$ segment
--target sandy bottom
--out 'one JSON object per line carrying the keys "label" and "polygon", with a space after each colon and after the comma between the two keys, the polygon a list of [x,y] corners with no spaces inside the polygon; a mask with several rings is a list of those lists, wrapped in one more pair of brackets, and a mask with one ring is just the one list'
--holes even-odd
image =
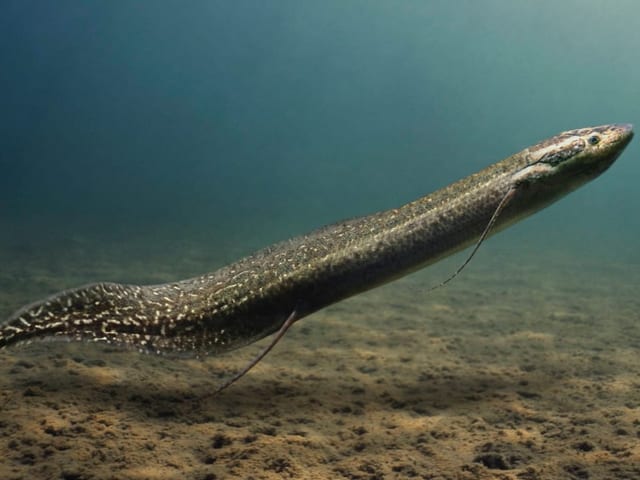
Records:
{"label": "sandy bottom", "polygon": [[[488,252],[478,257],[466,272],[447,287],[428,293],[426,288],[446,276],[453,264],[434,268],[334,306],[297,323],[272,353],[247,376],[219,396],[209,394],[222,378],[239,369],[264,343],[204,361],[148,356],[84,344],[42,343],[0,352],[0,479],[278,479],[283,478],[354,479],[640,479],[640,276],[637,266],[578,264],[574,258],[523,258]],[[77,255],[78,273],[69,272],[62,283],[55,274],[57,266],[27,268],[19,259],[0,274],[2,317],[23,302],[89,279],[120,278],[102,269],[90,270]],[[176,273],[161,269],[156,280],[176,278]]]}

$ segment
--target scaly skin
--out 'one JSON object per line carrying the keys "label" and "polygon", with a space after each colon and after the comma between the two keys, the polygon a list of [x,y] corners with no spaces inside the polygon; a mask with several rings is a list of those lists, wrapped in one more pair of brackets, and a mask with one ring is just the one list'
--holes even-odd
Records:
{"label": "scaly skin", "polygon": [[493,233],[541,209],[604,172],[624,149],[633,136],[630,125],[617,124],[563,132],[433,193],[401,207],[334,224],[266,248],[210,274],[169,284],[142,286],[99,283],[63,292],[21,309],[0,326],[0,348],[44,338],[60,338],[111,343],[129,346],[145,351],[196,354],[215,354],[243,346],[277,331],[287,317],[295,310],[296,320],[335,302],[395,279],[458,251],[477,241],[499,204],[508,194],[512,194],[492,228]]}

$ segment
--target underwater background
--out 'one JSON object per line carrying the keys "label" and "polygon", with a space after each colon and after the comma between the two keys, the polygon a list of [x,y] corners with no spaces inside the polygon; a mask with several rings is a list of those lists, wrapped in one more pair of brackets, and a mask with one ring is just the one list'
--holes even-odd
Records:
{"label": "underwater background", "polygon": [[[639,7],[634,0],[582,1],[458,1],[193,2],[188,6],[170,2],[3,2],[0,11],[1,32],[0,201],[3,241],[33,244],[35,249],[47,248],[48,240],[80,236],[98,248],[106,240],[120,243],[125,253],[132,238],[179,260],[181,251],[173,249],[173,239],[190,238],[217,250],[216,242],[229,242],[244,252],[331,222],[398,205],[435,190],[560,131],[605,123],[634,122],[640,118]],[[634,143],[603,178],[506,233],[499,240],[511,244],[536,238],[522,250],[551,248],[589,257],[598,254],[638,263],[637,238],[640,230],[637,147]]]}
{"label": "underwater background", "polygon": [[[401,205],[481,169],[560,131],[608,123],[640,123],[640,4],[634,0],[448,1],[178,1],[106,2],[4,0],[0,12],[0,320],[21,306],[60,290],[96,280],[152,284],[203,274],[270,244],[336,221]],[[356,440],[387,420],[370,413],[363,399],[357,424],[323,429],[311,379],[298,386],[307,417],[296,416],[314,454],[290,450],[292,442],[256,447],[256,462],[238,467],[238,452],[214,456],[198,451],[209,463],[156,465],[154,471],[132,468],[162,458],[161,447],[135,460],[122,460],[119,478],[171,478],[181,472],[191,478],[408,478],[492,478],[495,468],[515,478],[639,478],[640,399],[638,393],[639,313],[640,149],[636,138],[606,174],[561,201],[487,241],[464,273],[444,289],[427,294],[428,287],[445,279],[464,258],[463,254],[387,287],[304,320],[302,329],[276,347],[271,368],[295,368],[298,344],[314,376],[334,364],[349,371],[353,354],[366,364],[355,369],[356,387],[348,380],[332,394],[332,377],[319,387],[330,414],[354,416],[339,403],[341,387],[362,399],[372,387],[382,411],[412,413],[370,444]],[[570,343],[566,356],[540,374],[538,386],[547,384],[557,366],[578,357],[586,362],[565,375],[604,386],[601,374],[614,381],[615,398],[585,387],[570,403],[566,394],[516,394],[516,401],[533,402],[532,410],[548,411],[564,401],[559,418],[600,397],[590,408],[623,415],[626,427],[591,431],[590,447],[574,448],[586,434],[577,427],[563,439],[569,459],[556,446],[527,454],[491,449],[510,420],[502,419],[474,441],[432,434],[429,438],[447,441],[448,460],[415,460],[417,446],[398,440],[417,415],[426,426],[449,398],[461,399],[448,430],[473,423],[483,410],[463,405],[494,372],[480,369],[501,348],[483,344],[476,357],[451,360],[455,372],[473,365],[471,380],[451,381],[436,400],[415,388],[406,396],[374,390],[392,378],[419,376],[445,350],[411,347],[394,337],[402,324],[414,339],[422,327],[435,329],[431,338],[447,338],[463,352],[481,337],[502,341],[514,332],[543,330],[554,340],[525,361],[517,356],[542,337],[518,337],[501,366],[518,369],[518,379],[487,390],[513,392],[532,379],[533,364],[556,356],[556,341]],[[127,370],[135,361],[144,385],[115,391],[131,418],[146,415],[158,396],[175,425],[154,425],[169,436],[200,438],[184,425],[197,422],[207,445],[219,452],[245,442],[255,445],[278,438],[269,427],[229,423],[217,400],[207,399],[198,408],[169,406],[182,401],[190,386],[170,386],[171,395],[144,387],[176,368],[186,377],[214,380],[204,366],[132,355],[118,364],[90,346],[43,344],[2,354],[7,372],[18,367],[17,380],[3,376],[4,428],[0,471],[8,478],[109,478],[109,473],[78,459],[76,470],[65,470],[68,458],[36,451],[25,464],[20,448],[53,436],[44,426],[72,394],[63,373],[51,376],[51,357],[63,366],[75,348],[78,368],[109,368],[102,381],[80,374],[98,392],[114,383],[112,373],[131,387],[137,373]],[[269,398],[269,374],[287,385],[287,376],[270,370],[255,369],[224,405],[240,418],[265,421],[244,396],[259,380],[260,397]],[[107,415],[113,405],[91,389],[64,418],[81,417],[97,405]],[[385,362],[368,372],[371,357],[382,353],[400,364],[398,372],[385,371]],[[214,371],[242,365],[249,354],[206,366]],[[605,450],[616,430],[625,430],[624,449]],[[22,363],[45,366],[38,385],[43,396],[32,395],[35,369]],[[15,439],[27,430],[20,416],[34,421],[32,443]],[[338,453],[345,439],[341,428],[356,438],[349,453]],[[419,374],[402,355],[422,355]],[[56,408],[37,410],[56,391]],[[89,438],[77,431],[68,451]],[[501,325],[477,320],[484,314],[502,319]],[[613,425],[605,414],[585,423]],[[285,452],[275,459],[259,456],[268,449]],[[402,461],[384,459],[391,452],[405,452]],[[370,318],[381,311],[399,323]],[[115,433],[117,446],[134,439]],[[322,364],[321,348],[335,347]],[[371,336],[383,343],[357,346]],[[24,412],[23,394],[35,402]],[[368,467],[357,459],[374,455]],[[523,431],[537,428],[535,418]],[[549,324],[541,328],[540,311]],[[429,442],[416,434],[418,446]]]}

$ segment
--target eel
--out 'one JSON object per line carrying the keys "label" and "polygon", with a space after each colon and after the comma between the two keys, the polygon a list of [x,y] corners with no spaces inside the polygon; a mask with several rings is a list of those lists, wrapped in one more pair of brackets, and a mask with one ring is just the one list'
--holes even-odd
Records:
{"label": "eel", "polygon": [[493,234],[543,208],[603,173],[617,158],[634,136],[630,124],[610,124],[562,132],[435,192],[399,207],[336,223],[273,245],[211,273],[172,283],[142,286],[113,283],[96,283],[65,291],[22,308],[0,325],[0,348],[41,339],[63,339],[116,344],[148,352],[196,355],[219,354],[251,343],[276,332],[276,338],[263,353],[269,350],[292,323],[324,307],[417,270],[476,243],[476,249],[487,234]]}

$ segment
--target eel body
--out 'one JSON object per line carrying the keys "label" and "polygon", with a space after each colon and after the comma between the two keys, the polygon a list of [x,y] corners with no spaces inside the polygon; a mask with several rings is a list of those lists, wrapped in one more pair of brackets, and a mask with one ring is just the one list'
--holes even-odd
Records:
{"label": "eel body", "polygon": [[296,311],[296,320],[335,302],[385,283],[430,264],[476,242],[505,197],[511,195],[491,229],[491,234],[541,209],[604,172],[624,149],[633,136],[631,124],[613,124],[564,132],[543,141],[431,194],[400,207],[337,223],[268,247],[212,273],[173,283],[143,286],[108,283],[97,283],[62,292],[21,309],[0,325],[0,348],[46,338],[54,338],[112,343],[128,346],[144,351],[199,355],[221,353],[253,342],[277,331],[292,312]]}

